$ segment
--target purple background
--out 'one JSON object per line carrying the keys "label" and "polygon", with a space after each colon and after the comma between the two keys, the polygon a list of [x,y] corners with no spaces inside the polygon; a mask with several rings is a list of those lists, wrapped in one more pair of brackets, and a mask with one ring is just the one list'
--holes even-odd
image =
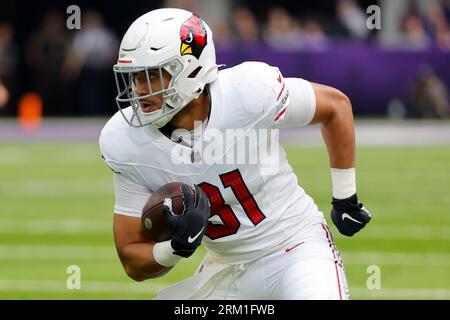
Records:
{"label": "purple background", "polygon": [[226,64],[228,68],[244,61],[262,61],[274,66],[278,66],[285,77],[300,77],[308,80],[333,86],[339,89],[348,95],[352,102],[354,110],[358,115],[365,114],[385,115],[387,106],[391,99],[401,99],[409,110],[411,109],[411,87],[422,65],[431,65],[438,76],[450,87],[450,53],[437,50],[418,51],[396,50],[387,50],[369,44],[353,43],[340,43],[322,51],[301,51],[281,52],[265,46],[232,48],[217,48],[217,64]]}

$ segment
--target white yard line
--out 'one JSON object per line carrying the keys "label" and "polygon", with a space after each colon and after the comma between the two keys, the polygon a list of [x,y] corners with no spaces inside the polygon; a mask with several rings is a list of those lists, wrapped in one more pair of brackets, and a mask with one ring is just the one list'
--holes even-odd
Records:
{"label": "white yard line", "polygon": [[76,154],[65,154],[54,156],[50,159],[41,158],[33,157],[33,153],[24,149],[19,151],[17,150],[12,150],[9,148],[7,152],[3,153],[0,159],[0,166],[12,166],[41,165],[54,165],[63,163],[66,165],[77,164],[75,165],[86,164],[94,164],[98,163],[102,161],[99,157],[97,158],[90,155]]}
{"label": "white yard line", "polygon": [[345,265],[362,265],[366,266],[370,265],[389,266],[420,267],[450,267],[450,254],[440,253],[417,253],[395,252],[370,252],[348,251],[341,254]]}
{"label": "white yard line", "polygon": [[361,232],[360,237],[362,239],[391,239],[424,240],[450,240],[450,226],[445,226],[405,225],[399,226],[377,225],[369,225]]}
{"label": "white yard line", "polygon": [[[375,121],[356,119],[356,137],[358,146],[385,146],[389,145],[396,146],[450,146],[450,121],[416,120],[393,121],[385,120]],[[41,129],[33,137],[20,131],[15,119],[9,120],[0,119],[0,142],[34,141],[55,142],[80,141],[97,143],[100,132],[108,119],[92,119],[63,118],[52,120],[44,119]],[[318,125],[296,128],[280,130],[281,141],[296,145],[309,146],[324,146]]]}
{"label": "white yard line", "polygon": [[[356,142],[358,146],[378,146],[382,147],[387,146],[450,146],[450,122],[446,121],[384,121],[375,123],[363,121],[356,119],[355,126]],[[311,146],[325,146],[320,131],[320,126],[314,125],[305,127],[280,130],[280,137],[281,141],[292,145]]]}
{"label": "white yard line", "polygon": [[35,260],[60,259],[62,260],[67,259],[76,260],[74,259],[85,260],[114,260],[118,259],[114,246],[111,243],[111,246],[57,246],[59,245],[51,246],[45,246],[11,245],[12,246],[4,245],[0,245],[0,259],[9,259],[16,260],[31,259]]}
{"label": "white yard line", "polygon": [[[50,292],[71,293],[132,293],[155,294],[158,290],[170,285],[170,283],[155,282],[149,281],[141,283],[133,283],[106,281],[81,281],[81,288],[78,290],[71,290],[67,289],[65,281],[45,280],[12,280],[0,279],[0,291],[5,292],[27,292],[46,293]],[[366,298],[379,299],[450,299],[450,290],[446,289],[414,288],[383,288],[379,290],[369,290],[365,288],[350,288],[351,294],[362,299]]]}
{"label": "white yard line", "polygon": [[[37,260],[47,260],[51,259],[60,260],[117,260],[117,254],[113,245],[109,246],[44,246],[22,245],[0,245],[0,259],[5,260],[26,260],[30,259]],[[367,266],[371,265],[390,266],[423,267],[450,267],[450,254],[442,253],[429,253],[385,252],[372,252],[349,251],[341,253],[345,265],[360,265]]]}
{"label": "white yard line", "polygon": [[[84,235],[87,234],[110,234],[112,231],[112,218],[103,220],[97,219],[93,220],[83,219],[67,219],[63,218],[47,219],[27,219],[21,217],[18,219],[0,219],[0,233],[5,234],[76,234]],[[384,226],[370,225],[358,235],[360,239],[391,239],[414,240],[450,240],[450,226],[440,226],[412,225],[394,226],[382,225]]]}
{"label": "white yard line", "polygon": [[0,219],[0,233],[5,234],[82,234],[112,234],[112,216],[111,219],[102,221],[101,220],[69,219]]}
{"label": "white yard line", "polygon": [[21,181],[16,181],[0,182],[0,184],[2,191],[1,197],[15,196],[19,195],[23,198],[31,196],[48,197],[53,198],[58,196],[69,197],[67,196],[94,195],[113,195],[113,191],[112,182],[108,180],[106,181],[91,180],[87,179],[79,180],[72,180],[69,182],[63,179],[59,180],[49,180],[41,179],[43,180]]}
{"label": "white yard line", "polygon": [[402,288],[390,289],[370,290],[363,288],[350,288],[350,294],[356,296],[360,299],[439,299],[441,300],[446,299],[450,299],[450,289],[434,289],[424,288],[410,289]]}
{"label": "white yard line", "polygon": [[169,283],[155,282],[150,281],[141,283],[125,282],[91,281],[81,281],[81,288],[71,290],[67,288],[66,281],[44,280],[12,280],[0,279],[0,291],[13,292],[58,292],[75,293],[79,292],[98,293],[155,293],[160,289],[169,286]]}

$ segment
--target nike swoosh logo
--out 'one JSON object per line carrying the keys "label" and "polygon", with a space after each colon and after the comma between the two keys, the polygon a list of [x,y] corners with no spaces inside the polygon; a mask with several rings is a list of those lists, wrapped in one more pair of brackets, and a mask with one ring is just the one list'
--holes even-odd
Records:
{"label": "nike swoosh logo", "polygon": [[351,217],[349,214],[345,213],[342,216],[342,218],[343,222],[345,218],[346,218],[350,220],[359,224],[361,224],[363,223]]}
{"label": "nike swoosh logo", "polygon": [[194,237],[189,236],[188,239],[188,243],[192,243],[193,242],[199,237],[202,232],[204,228],[204,227],[199,231],[198,235],[197,233]]}
{"label": "nike swoosh logo", "polygon": [[304,242],[305,241],[301,242],[289,248],[286,248],[285,251],[286,253],[291,251],[297,247],[303,244]]}

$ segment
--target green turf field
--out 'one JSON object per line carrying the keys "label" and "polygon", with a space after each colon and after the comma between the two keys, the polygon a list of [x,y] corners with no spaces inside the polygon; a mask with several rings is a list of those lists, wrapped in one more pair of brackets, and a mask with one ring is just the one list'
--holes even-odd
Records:
{"label": "green turf field", "polygon": [[[111,228],[113,199],[110,170],[103,164],[96,144],[58,143],[0,144],[0,299],[152,299],[157,289],[191,275],[204,252],[200,250],[190,259],[181,263],[165,277],[136,284],[124,274],[115,252]],[[373,220],[361,233],[352,238],[344,238],[332,227],[337,245],[342,254],[353,299],[450,299],[450,148],[438,147],[380,148],[358,148],[358,190],[360,198],[373,214]],[[326,151],[321,148],[288,147],[289,159],[299,177],[300,183],[315,200],[329,221],[330,199],[330,181]],[[71,264],[81,267],[81,290],[66,289],[67,269]],[[381,273],[381,289],[368,290],[366,283],[369,276],[366,269],[371,265],[378,265]]]}

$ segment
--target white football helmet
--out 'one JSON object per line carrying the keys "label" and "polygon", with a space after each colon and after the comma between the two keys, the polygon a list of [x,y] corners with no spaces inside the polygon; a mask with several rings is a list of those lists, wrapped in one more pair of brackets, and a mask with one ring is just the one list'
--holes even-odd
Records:
{"label": "white football helmet", "polygon": [[[129,125],[139,127],[147,125],[152,125],[159,128],[166,124],[192,100],[198,97],[204,89],[205,85],[214,81],[217,77],[218,68],[216,64],[215,50],[211,30],[205,22],[191,12],[179,9],[157,9],[143,15],[133,22],[122,39],[117,62],[113,67],[118,93],[116,101],[119,108]],[[142,112],[139,101],[162,93],[163,103],[160,109],[150,112]],[[133,75],[143,70],[146,74],[149,93],[141,97],[137,95]],[[151,91],[149,69],[158,69],[162,90],[155,92]],[[171,75],[171,80],[165,89],[163,81],[163,69]],[[122,109],[131,105],[134,114],[128,119]]]}

